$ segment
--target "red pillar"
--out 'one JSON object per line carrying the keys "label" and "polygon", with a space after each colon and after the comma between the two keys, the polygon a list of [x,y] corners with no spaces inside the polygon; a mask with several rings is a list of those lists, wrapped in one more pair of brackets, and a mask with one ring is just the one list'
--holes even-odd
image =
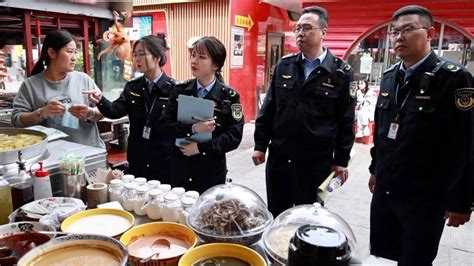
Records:
{"label": "red pillar", "polygon": [[24,37],[24,41],[26,56],[26,71],[30,76],[34,65],[32,50],[33,49],[32,44],[31,20],[31,16],[30,11],[26,10],[25,10],[23,16]]}
{"label": "red pillar", "polygon": [[83,52],[84,68],[84,72],[88,74],[89,75],[91,74],[90,67],[89,48],[89,38],[88,23],[87,19],[83,18],[83,38],[84,36],[83,43]]}

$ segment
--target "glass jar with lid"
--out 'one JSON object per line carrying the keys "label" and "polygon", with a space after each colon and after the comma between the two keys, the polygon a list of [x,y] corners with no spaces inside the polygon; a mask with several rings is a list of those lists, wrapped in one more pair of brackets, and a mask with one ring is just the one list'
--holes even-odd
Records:
{"label": "glass jar with lid", "polygon": [[143,185],[136,188],[136,196],[133,203],[133,209],[135,213],[136,214],[142,216],[147,214],[146,210],[144,207],[144,205],[147,199],[148,187]]}
{"label": "glass jar with lid", "polygon": [[184,195],[186,197],[188,197],[193,198],[197,200],[198,199],[200,194],[199,193],[199,192],[192,190],[188,191],[186,191]]}
{"label": "glass jar with lid", "polygon": [[161,219],[162,217],[162,210],[163,200],[159,198],[160,192],[160,190],[156,189],[152,189],[154,190],[149,191],[148,196],[149,194],[149,202],[146,207],[146,211],[148,218],[155,220]]}
{"label": "glass jar with lid", "polygon": [[150,190],[157,189],[161,183],[160,181],[156,180],[149,180],[147,183],[147,185],[149,189]]}
{"label": "glass jar with lid", "polygon": [[180,223],[186,225],[188,225],[187,224],[186,220],[189,213],[194,204],[195,204],[196,200],[195,198],[187,197],[185,196],[181,198],[181,206],[178,210],[177,213],[178,219],[178,223]]}
{"label": "glass jar with lid", "polygon": [[135,179],[135,176],[130,174],[127,174],[123,176],[122,179],[124,185],[131,182]]}
{"label": "glass jar with lid", "polygon": [[170,192],[171,190],[171,185],[169,184],[161,184],[158,187],[158,191],[159,189],[160,193],[159,197],[164,201],[164,196]]}
{"label": "glass jar with lid", "polygon": [[177,212],[180,207],[180,204],[179,197],[173,193],[169,193],[164,196],[164,203],[162,209],[162,219],[163,221],[172,222],[178,222],[178,219]]}
{"label": "glass jar with lid", "polygon": [[186,190],[182,187],[173,187],[171,191],[180,198],[184,195],[185,191]]}
{"label": "glass jar with lid", "polygon": [[133,183],[135,183],[137,187],[142,186],[146,186],[147,184],[147,179],[143,177],[136,177],[133,181]]}
{"label": "glass jar with lid", "polygon": [[122,195],[122,203],[123,208],[127,211],[133,211],[134,207],[134,202],[136,195],[136,184],[132,183],[128,183],[124,185],[124,191]]}
{"label": "glass jar with lid", "polygon": [[122,180],[118,179],[114,179],[110,181],[108,191],[109,202],[115,201],[119,201],[117,202],[122,203],[122,194],[124,189],[123,182]]}

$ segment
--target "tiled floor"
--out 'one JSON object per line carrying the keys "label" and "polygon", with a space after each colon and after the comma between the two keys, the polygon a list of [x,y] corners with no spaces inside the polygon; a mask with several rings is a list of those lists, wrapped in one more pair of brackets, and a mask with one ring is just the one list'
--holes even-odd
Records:
{"label": "tiled floor", "polygon": [[[370,162],[370,157],[369,153],[370,145],[356,144],[354,147],[357,153],[349,168],[350,174],[350,179],[346,184],[334,192],[334,194],[327,200],[326,207],[342,216],[350,225],[356,236],[358,243],[359,249],[357,253],[368,256],[369,252],[369,210],[371,195],[367,186],[367,181],[369,174],[367,169]],[[229,176],[237,183],[242,184],[253,189],[266,201],[265,180],[265,166],[261,165],[257,167],[253,165],[251,157],[253,152],[253,139],[254,125],[248,122],[244,129],[244,138],[238,149],[228,154],[228,160]],[[445,266],[474,266],[474,222],[472,221],[465,225],[459,228],[445,228],[436,260],[434,261],[434,265]]]}

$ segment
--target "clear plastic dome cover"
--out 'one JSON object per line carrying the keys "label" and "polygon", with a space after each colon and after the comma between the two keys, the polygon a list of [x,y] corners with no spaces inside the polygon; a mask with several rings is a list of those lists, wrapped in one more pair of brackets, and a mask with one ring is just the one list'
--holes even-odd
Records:
{"label": "clear plastic dome cover", "polygon": [[273,219],[272,215],[268,210],[263,200],[252,190],[242,185],[234,184],[229,179],[225,184],[214,186],[203,193],[198,199],[189,213],[187,220],[188,225],[195,231],[204,242],[227,242],[248,245],[255,243],[260,239],[263,232],[271,223]]}
{"label": "clear plastic dome cover", "polygon": [[320,205],[319,203],[315,203],[312,205],[308,204],[296,206],[285,211],[278,216],[273,222],[271,226],[266,229],[263,235],[263,242],[265,250],[272,259],[282,264],[287,264],[288,252],[290,240],[294,235],[298,228],[304,225],[316,225],[328,227],[336,230],[344,234],[347,238],[349,245],[350,252],[354,252],[356,245],[356,239],[352,230],[345,220],[337,214]]}

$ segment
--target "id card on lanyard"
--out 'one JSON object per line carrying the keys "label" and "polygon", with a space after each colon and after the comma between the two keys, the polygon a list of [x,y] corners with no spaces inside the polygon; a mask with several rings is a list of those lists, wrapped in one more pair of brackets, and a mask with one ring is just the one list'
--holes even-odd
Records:
{"label": "id card on lanyard", "polygon": [[[401,110],[403,109],[411,93],[412,89],[410,89],[400,106],[397,111],[396,117],[394,119],[391,123],[387,137],[394,140],[396,139],[400,125],[399,122],[399,118]],[[398,107],[398,101],[397,103],[399,89],[399,85],[397,85],[397,88],[395,97],[395,101]]]}
{"label": "id card on lanyard", "polygon": [[150,139],[151,131],[150,119],[157,97],[158,96],[155,96],[152,104],[149,110],[148,105],[148,104],[145,100],[146,116],[146,123],[143,129],[142,137],[145,139]]}

